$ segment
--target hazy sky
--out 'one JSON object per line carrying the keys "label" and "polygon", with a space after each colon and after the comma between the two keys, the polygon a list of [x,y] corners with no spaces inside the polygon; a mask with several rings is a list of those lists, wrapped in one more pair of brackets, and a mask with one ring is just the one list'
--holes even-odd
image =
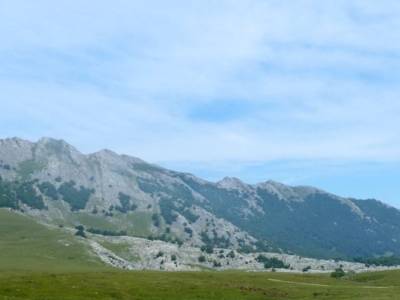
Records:
{"label": "hazy sky", "polygon": [[212,180],[228,175],[252,182],[274,179],[285,183],[314,185],[342,195],[366,198],[375,197],[400,207],[400,0],[290,0],[249,0],[147,1],[0,0],[0,137],[17,136],[33,140],[45,135],[65,139],[84,152],[108,148],[182,171],[188,171]]}

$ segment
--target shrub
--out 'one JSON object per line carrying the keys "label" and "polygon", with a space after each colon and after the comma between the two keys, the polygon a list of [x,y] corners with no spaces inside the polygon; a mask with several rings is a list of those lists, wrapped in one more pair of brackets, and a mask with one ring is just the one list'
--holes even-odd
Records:
{"label": "shrub", "polygon": [[204,263],[206,260],[205,256],[202,255],[198,257],[198,261],[201,263]]}
{"label": "shrub", "polygon": [[342,268],[338,268],[336,269],[335,270],[335,271],[331,273],[331,277],[334,278],[338,279],[343,277],[347,274],[345,272]]}
{"label": "shrub", "polygon": [[127,235],[127,231],[122,230],[120,231],[102,230],[100,229],[91,228],[87,229],[87,232],[94,233],[92,234],[97,234],[107,236],[125,236]]}
{"label": "shrub", "polygon": [[309,271],[310,269],[311,271],[311,266],[308,266],[304,268],[303,267],[302,272],[304,272],[304,273]]}
{"label": "shrub", "polygon": [[191,228],[187,227],[185,227],[184,230],[191,238],[193,235],[193,230]]}
{"label": "shrub", "polygon": [[79,225],[74,228],[77,230],[75,234],[76,236],[80,236],[81,237],[86,238],[86,235],[84,231],[84,227],[81,225]]}
{"label": "shrub", "polygon": [[286,265],[283,261],[273,257],[274,258],[268,258],[263,255],[259,255],[255,260],[261,263],[264,263],[264,268],[268,269],[277,268],[283,269],[287,269],[291,266]]}
{"label": "shrub", "polygon": [[216,267],[221,267],[222,266],[220,262],[217,262],[215,259],[213,262],[213,266]]}
{"label": "shrub", "polygon": [[127,213],[129,211],[133,211],[137,209],[137,205],[133,204],[130,203],[131,199],[131,197],[121,192],[119,192],[118,198],[120,202],[121,205],[120,206],[116,206],[115,209],[123,213]]}
{"label": "shrub", "polygon": [[231,251],[227,254],[227,257],[232,258],[232,259],[235,258],[235,253],[233,250]]}
{"label": "shrub", "polygon": [[201,249],[202,252],[207,252],[205,253],[212,254],[213,252],[213,247],[210,245],[204,245],[206,246],[202,246]]}
{"label": "shrub", "polygon": [[160,217],[158,214],[153,214],[152,217],[153,224],[155,227],[159,227],[161,222]]}

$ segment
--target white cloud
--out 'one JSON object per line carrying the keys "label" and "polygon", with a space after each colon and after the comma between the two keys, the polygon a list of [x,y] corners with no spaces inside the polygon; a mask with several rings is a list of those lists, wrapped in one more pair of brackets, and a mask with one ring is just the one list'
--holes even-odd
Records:
{"label": "white cloud", "polygon": [[[112,5],[107,1],[0,1],[0,35],[3,41],[0,46],[0,104],[8,116],[0,121],[0,134],[37,138],[43,134],[66,138],[87,152],[102,147],[109,147],[153,161],[199,161],[203,162],[240,161],[261,161],[279,159],[309,159],[398,160],[400,152],[399,121],[400,106],[397,68],[400,64],[399,47],[400,6],[397,1],[250,1],[113,1]],[[193,119],[190,112],[205,103],[218,106],[221,100],[241,101],[250,108],[247,112],[225,122]]]}

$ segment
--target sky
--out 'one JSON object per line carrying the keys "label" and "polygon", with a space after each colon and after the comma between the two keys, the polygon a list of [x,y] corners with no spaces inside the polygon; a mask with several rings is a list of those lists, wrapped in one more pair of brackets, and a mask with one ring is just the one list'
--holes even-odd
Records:
{"label": "sky", "polygon": [[32,141],[44,136],[64,139],[86,154],[105,147],[174,169],[191,173],[215,181],[225,176],[236,176],[250,184],[271,179],[293,185],[312,185],[346,197],[377,198],[400,208],[400,2],[396,0],[290,0],[200,0],[194,1],[78,0],[0,0],[0,138],[18,136]]}

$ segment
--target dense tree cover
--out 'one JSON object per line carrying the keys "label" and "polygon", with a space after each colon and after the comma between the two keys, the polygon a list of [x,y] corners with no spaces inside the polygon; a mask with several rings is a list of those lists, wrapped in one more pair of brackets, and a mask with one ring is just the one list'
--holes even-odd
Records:
{"label": "dense tree cover", "polygon": [[59,199],[59,195],[57,189],[54,185],[49,182],[43,182],[37,185],[41,193],[46,196],[54,200],[58,200]]}
{"label": "dense tree cover", "polygon": [[139,186],[141,190],[152,195],[158,195],[160,198],[160,202],[159,202],[161,214],[166,223],[170,225],[171,224],[176,221],[178,215],[176,214],[178,213],[185,217],[189,223],[193,223],[197,221],[199,217],[194,213],[190,209],[196,201],[191,192],[186,186],[177,184],[168,187],[159,183],[148,180],[142,178],[138,178],[137,181]]}
{"label": "dense tree cover", "polygon": [[189,208],[181,209],[178,208],[178,212],[186,218],[189,222],[189,223],[193,223],[197,221],[199,218],[199,216],[193,213]]}
{"label": "dense tree cover", "polygon": [[0,177],[0,207],[7,207],[16,209],[19,208],[21,203],[28,205],[32,208],[39,209],[45,209],[46,207],[44,203],[43,198],[37,191],[35,187],[36,181],[32,181],[20,182],[16,181],[12,182],[6,181]]}
{"label": "dense tree cover", "polygon": [[274,258],[269,258],[263,255],[260,255],[255,259],[259,262],[264,264],[264,268],[269,269],[273,268],[282,269],[287,269],[291,267],[287,265],[283,262],[283,261],[273,257]]}
{"label": "dense tree cover", "polygon": [[131,197],[128,195],[121,192],[119,192],[118,197],[118,198],[120,202],[120,206],[116,206],[115,209],[123,213],[127,213],[127,212],[136,210],[137,209],[137,205],[131,203]]}
{"label": "dense tree cover", "polygon": [[376,266],[399,266],[400,264],[400,257],[396,256],[380,256],[382,257],[363,258],[359,257],[354,259],[355,262],[363,263],[369,266],[375,265]]}
{"label": "dense tree cover", "polygon": [[[287,252],[297,253],[301,255],[323,258],[333,258],[350,259],[358,255],[365,257],[377,254],[384,255],[388,250],[400,256],[400,249],[397,244],[396,240],[400,240],[400,211],[373,200],[352,200],[369,218],[364,218],[343,201],[339,201],[337,197],[328,193],[320,192],[311,193],[293,201],[284,201],[271,191],[260,187],[254,189],[249,193],[226,189],[211,183],[197,181],[190,176],[181,173],[179,177],[192,189],[207,199],[206,205],[197,204],[212,212],[218,217],[225,219],[258,239],[256,251],[274,251],[281,249]],[[257,204],[262,208],[263,212],[258,213],[256,210],[250,218],[242,213],[248,208],[247,197],[257,200]],[[377,222],[369,222],[373,218]]]}
{"label": "dense tree cover", "polygon": [[30,181],[31,182],[24,182],[18,185],[16,190],[17,196],[18,199],[23,203],[24,203],[33,208],[40,209],[44,209],[45,207],[44,201],[42,196],[36,192],[36,190],[34,186],[34,182]]}
{"label": "dense tree cover", "polygon": [[0,179],[0,207],[7,207],[17,209],[18,207],[18,201],[15,190],[15,187],[10,183],[2,180],[1,176]]}
{"label": "dense tree cover", "polygon": [[70,204],[71,208],[71,210],[75,211],[80,210],[85,208],[88,201],[92,193],[94,193],[94,189],[89,189],[82,186],[78,188],[76,187],[76,183],[73,181],[62,183],[58,189],[58,192],[61,194],[64,201]]}
{"label": "dense tree cover", "polygon": [[159,203],[160,207],[161,214],[166,223],[170,225],[177,220],[178,215],[177,214],[175,211],[175,206],[174,202],[170,199],[166,198],[162,198]]}
{"label": "dense tree cover", "polygon": [[97,234],[107,236],[125,236],[127,235],[127,231],[122,230],[120,231],[114,231],[101,229],[89,228],[85,231],[95,234]]}
{"label": "dense tree cover", "polygon": [[214,230],[213,229],[213,234],[211,238],[208,233],[204,231],[202,232],[201,233],[201,239],[203,243],[207,246],[211,248],[217,248],[215,247],[224,248],[229,248],[230,244],[230,243],[229,239],[223,236],[218,236],[217,232]]}
{"label": "dense tree cover", "polygon": [[210,245],[205,245],[201,246],[201,251],[204,252],[209,253],[207,254],[212,254],[214,252],[214,248]]}

